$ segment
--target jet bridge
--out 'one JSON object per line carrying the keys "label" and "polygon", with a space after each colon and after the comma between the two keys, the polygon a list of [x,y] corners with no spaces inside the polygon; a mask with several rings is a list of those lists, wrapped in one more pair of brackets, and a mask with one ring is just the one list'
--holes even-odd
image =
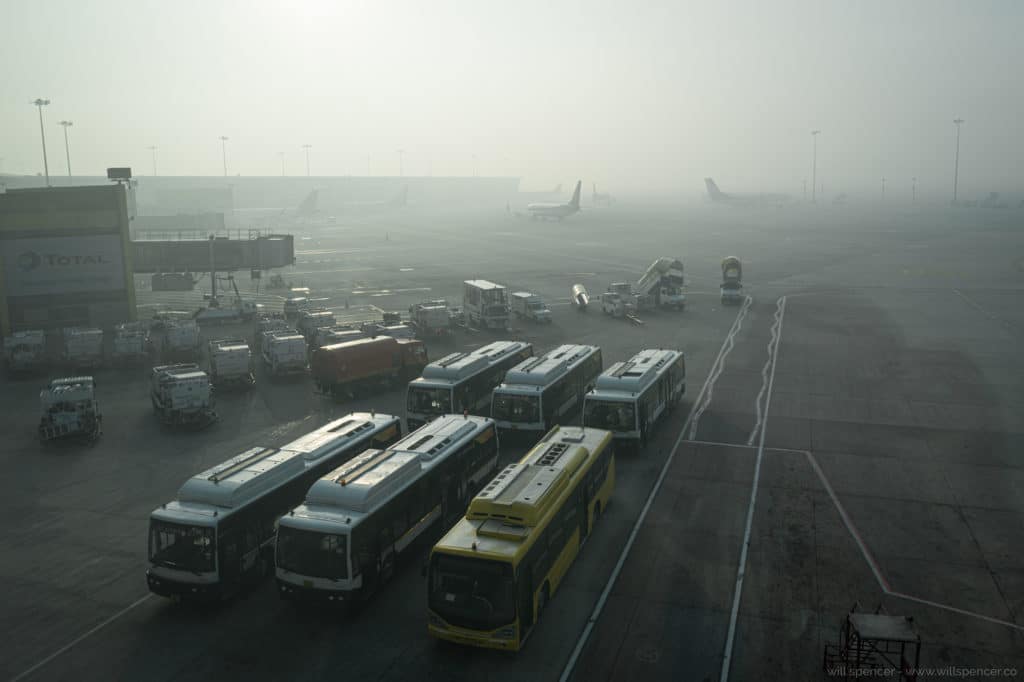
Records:
{"label": "jet bridge", "polygon": [[137,273],[184,272],[202,272],[207,271],[229,272],[241,270],[265,270],[292,265],[295,261],[293,236],[254,231],[233,231],[223,234],[205,234],[185,231],[132,241],[132,270]]}

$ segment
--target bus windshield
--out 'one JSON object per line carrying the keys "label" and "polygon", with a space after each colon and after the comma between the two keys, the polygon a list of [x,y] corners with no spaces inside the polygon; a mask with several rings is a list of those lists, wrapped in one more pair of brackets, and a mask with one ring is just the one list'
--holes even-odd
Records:
{"label": "bus windshield", "polygon": [[497,420],[507,421],[517,423],[532,423],[540,420],[540,404],[539,396],[517,395],[494,393],[492,409],[492,417]]}
{"label": "bus windshield", "polygon": [[613,401],[603,401],[588,399],[585,404],[584,415],[584,426],[617,431],[631,431],[636,429],[635,420],[635,409],[633,403]]}
{"label": "bus windshield", "polygon": [[214,529],[209,527],[191,526],[156,520],[152,520],[150,526],[149,560],[153,564],[181,570],[196,572],[210,572],[215,570],[214,555]]}
{"label": "bus windshield", "polygon": [[411,412],[441,415],[452,412],[451,388],[418,387],[412,386],[409,388],[407,409]]}
{"label": "bus windshield", "polygon": [[281,525],[278,530],[277,543],[277,565],[281,568],[305,576],[338,579],[348,578],[348,567],[346,557],[347,535],[328,534],[311,531],[300,530]]}
{"label": "bus windshield", "polygon": [[455,626],[483,630],[494,629],[512,622],[515,617],[515,591],[511,566],[504,562],[441,554],[432,556],[428,602],[431,609],[448,623]]}

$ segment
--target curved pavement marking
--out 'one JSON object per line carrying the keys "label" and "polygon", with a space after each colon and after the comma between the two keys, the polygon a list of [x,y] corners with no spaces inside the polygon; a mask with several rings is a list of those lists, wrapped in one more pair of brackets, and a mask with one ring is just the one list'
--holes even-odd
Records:
{"label": "curved pavement marking", "polygon": [[732,326],[725,339],[709,375],[709,381],[705,385],[707,392],[702,402],[700,402],[690,428],[688,439],[693,441],[698,428],[700,418],[710,404],[712,398],[714,385],[724,369],[724,360],[734,347],[734,339],[741,329],[743,320],[747,314],[752,303],[752,298],[747,296]]}
{"label": "curved pavement marking", "polygon": [[[696,414],[692,407],[668,456],[665,461],[640,513],[633,526],[621,553],[570,656],[559,678],[559,682],[567,682],[573,673],[578,660],[614,586],[648,513],[679,448],[686,435],[688,427]],[[720,349],[713,366],[719,365],[727,351],[726,347],[739,328],[752,299],[748,296]],[[702,399],[712,382],[712,375],[710,371],[693,406],[700,404]]]}
{"label": "curved pavement marking", "polygon": [[727,682],[729,675],[739,607],[741,600],[754,513],[756,504],[767,423],[767,417],[771,401],[778,351],[780,344],[787,297],[783,296],[778,300],[773,329],[776,340],[770,356],[771,368],[768,383],[764,411],[764,418],[760,420],[760,435],[750,499],[737,573],[736,583],[720,678],[720,682]]}

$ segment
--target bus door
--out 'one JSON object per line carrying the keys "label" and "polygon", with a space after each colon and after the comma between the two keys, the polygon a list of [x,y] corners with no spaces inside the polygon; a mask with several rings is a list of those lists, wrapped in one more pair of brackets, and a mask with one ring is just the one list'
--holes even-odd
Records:
{"label": "bus door", "polygon": [[[587,489],[590,485],[584,481],[579,488],[579,497],[578,502],[579,506],[578,515],[580,519],[580,545],[584,542],[588,535],[589,531],[589,519],[588,508],[589,498]],[[590,475],[593,476],[593,469]]]}
{"label": "bus door", "polygon": [[529,566],[529,560],[521,562],[518,572],[519,573],[517,582],[518,588],[518,606],[520,626],[520,641],[522,641],[532,625],[534,620],[533,601],[534,590],[532,576],[532,571]]}

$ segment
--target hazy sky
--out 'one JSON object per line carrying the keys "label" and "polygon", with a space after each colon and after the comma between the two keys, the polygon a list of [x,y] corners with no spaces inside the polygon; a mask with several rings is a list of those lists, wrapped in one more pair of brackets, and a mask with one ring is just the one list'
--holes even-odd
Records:
{"label": "hazy sky", "polygon": [[827,191],[874,192],[886,175],[890,191],[901,191],[916,174],[924,191],[948,191],[952,174],[954,116],[963,116],[961,186],[968,192],[1021,191],[1024,107],[1024,2],[825,2],[588,2],[408,1],[340,2],[333,0],[216,2],[7,0],[0,14],[0,61],[4,69],[0,103],[0,171],[34,173],[42,170],[35,97],[53,100],[43,113],[52,174],[66,173],[60,119],[71,119],[72,171],[100,175],[107,166],[131,165],[139,175],[152,173],[148,145],[157,145],[159,175],[221,174],[220,135],[227,135],[229,173],[278,175],[283,151],[288,174],[305,173],[302,144],[310,143],[313,175],[366,174],[398,174],[398,149],[404,149],[406,175],[470,175],[475,153],[480,174],[520,174],[525,189],[585,178],[611,189],[702,192],[701,177],[713,175],[723,189],[800,192],[801,180],[811,174],[811,128],[819,128],[819,175]]}

